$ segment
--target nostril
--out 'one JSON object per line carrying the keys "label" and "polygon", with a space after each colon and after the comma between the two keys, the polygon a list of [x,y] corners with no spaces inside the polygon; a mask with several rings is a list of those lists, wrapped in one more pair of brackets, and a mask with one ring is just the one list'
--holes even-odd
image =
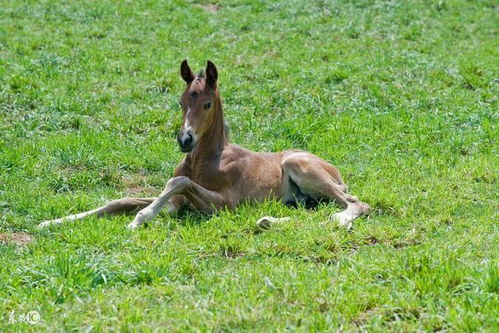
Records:
{"label": "nostril", "polygon": [[184,148],[190,147],[193,141],[193,135],[189,132],[185,132],[178,136],[177,140],[180,146]]}
{"label": "nostril", "polygon": [[191,144],[193,140],[193,137],[191,133],[187,133],[187,137],[185,139],[184,144],[187,145]]}

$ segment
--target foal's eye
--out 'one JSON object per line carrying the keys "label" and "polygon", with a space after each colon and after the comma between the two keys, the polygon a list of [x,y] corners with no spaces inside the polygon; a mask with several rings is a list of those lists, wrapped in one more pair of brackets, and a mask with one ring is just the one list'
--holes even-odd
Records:
{"label": "foal's eye", "polygon": [[203,110],[207,110],[211,108],[211,102],[204,104],[203,108],[205,109]]}

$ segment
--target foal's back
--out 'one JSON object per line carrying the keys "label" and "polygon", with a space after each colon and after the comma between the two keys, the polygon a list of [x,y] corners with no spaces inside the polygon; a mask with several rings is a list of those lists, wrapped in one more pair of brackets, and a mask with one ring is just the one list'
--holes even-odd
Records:
{"label": "foal's back", "polygon": [[235,206],[242,201],[262,201],[266,199],[282,199],[286,202],[318,200],[322,198],[316,198],[303,193],[292,179],[292,174],[291,166],[303,173],[322,171],[324,175],[335,183],[344,187],[340,174],[334,166],[313,154],[300,150],[288,150],[274,153],[264,152],[254,152],[229,143],[223,151],[219,165],[217,178],[229,180],[225,192]]}

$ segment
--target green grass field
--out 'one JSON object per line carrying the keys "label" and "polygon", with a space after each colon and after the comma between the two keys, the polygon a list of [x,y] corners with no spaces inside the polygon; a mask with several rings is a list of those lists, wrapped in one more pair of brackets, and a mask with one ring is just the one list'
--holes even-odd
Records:
{"label": "green grass field", "polygon": [[[2,0],[0,10],[0,331],[245,331],[249,330],[350,331],[497,331],[499,306],[498,174],[499,8],[496,1],[435,0],[399,1],[359,0],[221,1],[217,4],[192,1],[40,1]],[[177,101],[185,85],[179,75],[179,64],[185,57],[196,70],[204,68],[207,58],[218,66],[220,87],[233,142],[252,150],[273,151],[294,148],[308,150],[336,164],[353,194],[373,207],[371,216],[357,220],[349,233],[328,218],[341,207],[330,204],[311,211],[288,208],[276,201],[250,205],[208,216],[190,212],[174,218],[163,214],[146,228],[132,232],[125,228],[132,216],[87,220],[43,230],[35,228],[42,221],[93,208],[123,196],[157,196],[182,157],[175,140],[182,116]],[[293,217],[290,222],[260,233],[254,221],[265,215]],[[30,310],[40,313],[40,322],[35,325],[21,321]]]}

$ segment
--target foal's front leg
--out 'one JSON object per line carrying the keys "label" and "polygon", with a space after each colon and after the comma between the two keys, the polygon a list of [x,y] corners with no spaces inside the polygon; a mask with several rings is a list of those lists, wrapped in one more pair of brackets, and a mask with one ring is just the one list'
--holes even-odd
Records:
{"label": "foal's front leg", "polygon": [[67,222],[71,222],[83,219],[91,216],[102,217],[108,215],[115,215],[127,213],[133,213],[151,204],[157,198],[121,198],[123,199],[114,200],[103,206],[92,210],[56,219],[43,222],[38,225],[39,228],[43,228],[52,225],[57,224],[61,224]]}
{"label": "foal's front leg", "polygon": [[187,177],[183,176],[179,176],[171,179],[167,183],[165,188],[162,192],[150,205],[138,212],[134,220],[128,226],[129,229],[135,229],[139,227],[144,223],[151,220],[156,217],[167,202],[174,196],[179,195],[183,195],[196,210],[210,213],[226,205],[226,201],[221,194],[208,190],[197,184]]}

